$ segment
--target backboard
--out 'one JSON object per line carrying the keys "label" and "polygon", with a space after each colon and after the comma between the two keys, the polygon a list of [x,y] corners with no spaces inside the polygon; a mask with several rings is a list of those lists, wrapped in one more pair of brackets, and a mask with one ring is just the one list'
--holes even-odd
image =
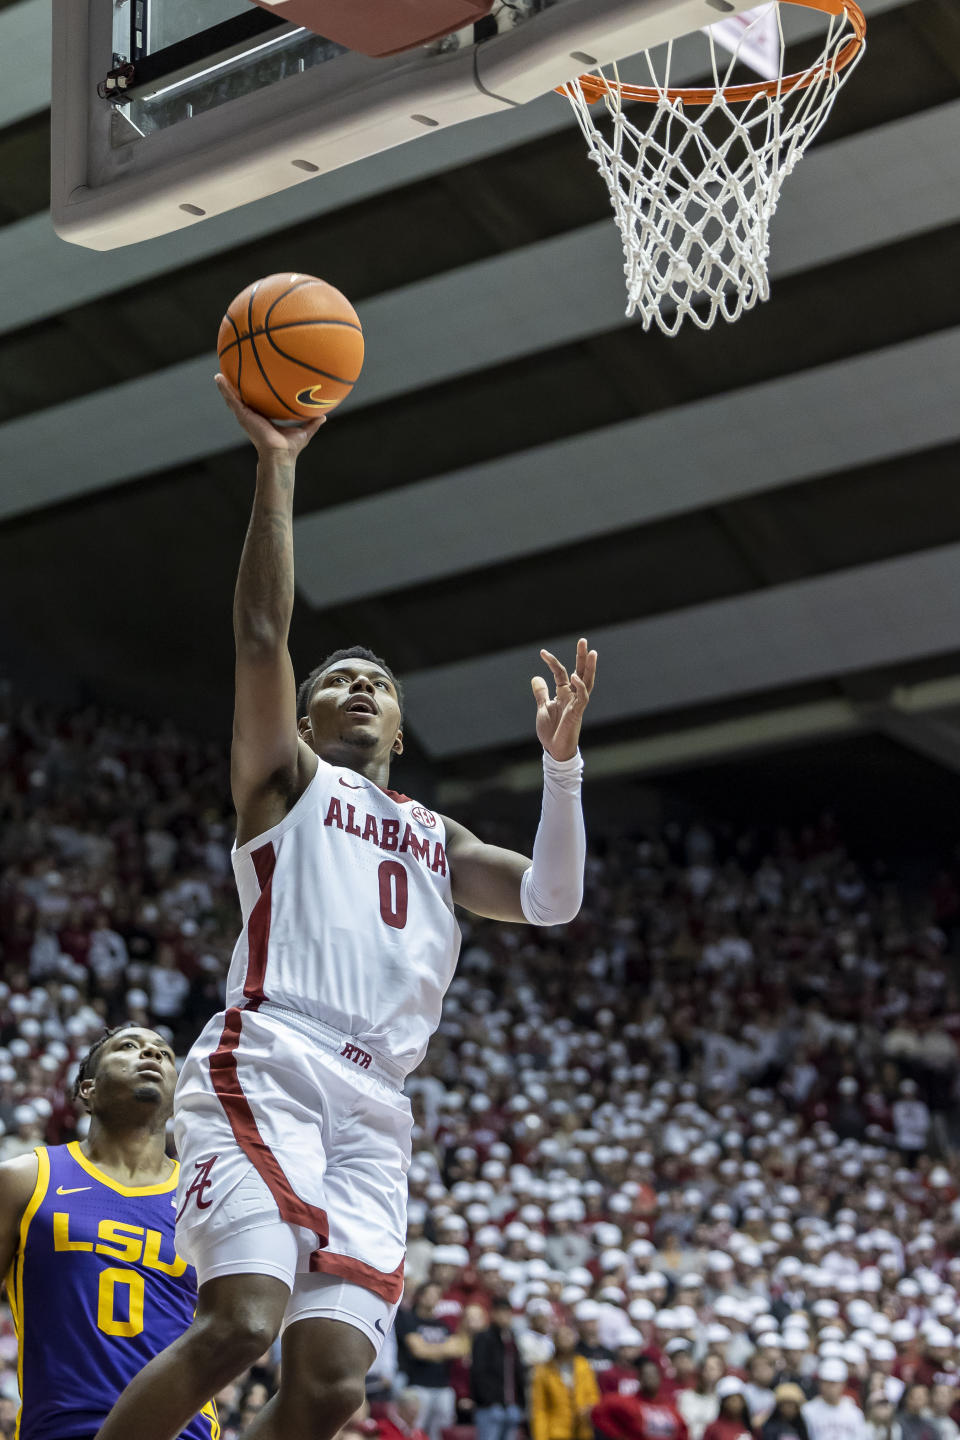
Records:
{"label": "backboard", "polygon": [[273,12],[242,0],[205,0],[201,10],[192,0],[53,0],[52,220],[61,238],[105,251],[193,224],[446,127],[523,105],[598,63],[617,61],[751,7],[757,0],[500,0],[481,22],[424,46],[385,58],[371,59],[284,20],[280,3]]}

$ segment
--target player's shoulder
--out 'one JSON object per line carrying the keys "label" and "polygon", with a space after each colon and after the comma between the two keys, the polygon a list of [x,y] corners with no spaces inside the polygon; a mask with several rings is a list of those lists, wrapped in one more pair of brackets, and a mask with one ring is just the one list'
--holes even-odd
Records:
{"label": "player's shoulder", "polygon": [[25,1189],[29,1197],[35,1187],[39,1172],[40,1158],[37,1150],[33,1150],[0,1163],[0,1190],[5,1194],[13,1193]]}
{"label": "player's shoulder", "polygon": [[438,814],[435,819],[443,826],[447,853],[453,858],[463,855],[469,850],[481,847],[483,842],[470,830],[460,822],[446,815]]}
{"label": "player's shoulder", "polygon": [[0,1226],[18,1222],[36,1189],[40,1171],[41,1161],[36,1149],[0,1163]]}

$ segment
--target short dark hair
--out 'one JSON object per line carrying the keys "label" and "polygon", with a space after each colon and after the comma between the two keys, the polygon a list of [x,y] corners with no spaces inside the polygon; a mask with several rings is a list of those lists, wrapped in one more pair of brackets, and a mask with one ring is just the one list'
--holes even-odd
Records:
{"label": "short dark hair", "polygon": [[95,1078],[102,1050],[108,1040],[125,1029],[134,1028],[144,1028],[135,1022],[125,1022],[124,1024],[108,1029],[92,1044],[80,1062],[77,1075],[72,1090],[72,1097],[76,1102],[80,1097],[80,1087],[85,1080]]}
{"label": "short dark hair", "polygon": [[367,647],[357,645],[336,650],[329,655],[312,671],[299,687],[296,706],[298,719],[307,714],[310,699],[317,680],[325,670],[341,661],[354,658],[367,660],[379,666],[385,673],[394,685],[402,715],[404,704],[402,687],[387,663]]}

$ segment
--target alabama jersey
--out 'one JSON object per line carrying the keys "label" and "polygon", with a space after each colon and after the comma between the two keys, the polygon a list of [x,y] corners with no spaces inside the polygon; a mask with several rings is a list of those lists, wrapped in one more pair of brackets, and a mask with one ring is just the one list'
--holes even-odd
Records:
{"label": "alabama jersey", "polygon": [[[17,1440],[64,1440],[95,1435],[120,1393],[148,1361],[179,1337],[192,1321],[196,1304],[196,1275],[174,1248],[176,1169],[166,1181],[151,1186],[128,1188],[103,1173],[73,1144],[37,1148],[38,1178],[21,1222],[18,1249],[5,1282],[17,1333],[21,1407],[16,1430]],[[219,1440],[219,1427],[212,1401],[182,1432],[183,1440]]]}
{"label": "alabama jersey", "polygon": [[294,807],[281,822],[232,853],[244,924],[233,955],[227,983],[227,1007],[259,1007],[264,1001],[322,1021],[366,1046],[404,1075],[419,1064],[440,1018],[442,1000],[455,968],[461,938],[454,914],[443,821],[407,796],[382,790],[362,774],[318,760],[317,772]]}

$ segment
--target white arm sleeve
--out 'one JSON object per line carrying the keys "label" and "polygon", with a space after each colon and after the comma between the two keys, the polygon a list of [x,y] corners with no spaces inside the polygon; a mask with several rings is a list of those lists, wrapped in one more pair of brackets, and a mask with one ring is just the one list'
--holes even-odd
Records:
{"label": "white arm sleeve", "polygon": [[580,796],[583,762],[579,750],[570,760],[559,762],[543,752],[544,788],[541,817],[532,852],[532,865],[524,873],[521,880],[521,907],[524,915],[531,924],[545,926],[567,923],[577,916],[582,902],[586,844]]}

